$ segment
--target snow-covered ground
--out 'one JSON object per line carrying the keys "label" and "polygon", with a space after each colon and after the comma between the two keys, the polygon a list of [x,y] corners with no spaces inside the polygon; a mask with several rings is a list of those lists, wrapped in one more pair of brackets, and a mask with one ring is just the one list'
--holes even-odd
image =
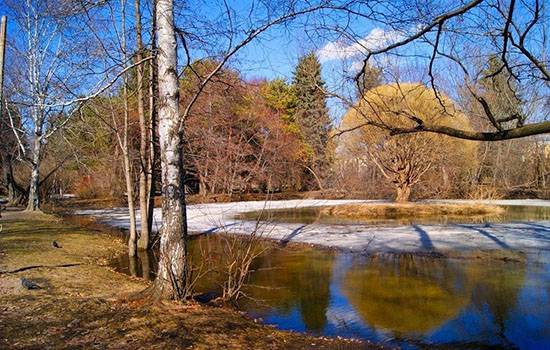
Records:
{"label": "snow-covered ground", "polygon": [[[274,222],[263,224],[258,231],[265,237],[286,242],[300,242],[360,251],[393,251],[404,252],[484,249],[510,249],[530,252],[543,251],[550,251],[550,221],[500,223],[490,224],[460,224],[406,225],[393,227],[358,224],[335,225],[317,224],[285,223]],[[236,220],[235,215],[245,212],[267,209],[292,208],[347,204],[352,203],[379,203],[383,201],[343,200],[285,200],[283,201],[260,201],[202,204],[188,206],[188,222],[190,232],[197,234],[224,232],[247,234],[255,231],[256,223]],[[79,210],[76,215],[91,215],[106,224],[122,228],[129,228],[127,208],[117,208],[98,210]],[[498,200],[474,202],[500,205],[519,205],[550,206],[550,201],[536,200]],[[155,209],[154,215],[155,229],[160,228],[161,218],[160,209]],[[445,202],[475,203],[472,201],[453,201]]]}

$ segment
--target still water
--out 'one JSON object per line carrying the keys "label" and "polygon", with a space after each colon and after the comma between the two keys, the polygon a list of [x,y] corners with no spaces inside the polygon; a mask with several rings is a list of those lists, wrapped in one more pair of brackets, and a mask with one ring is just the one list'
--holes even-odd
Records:
{"label": "still water", "polygon": [[[406,349],[416,349],[437,347],[474,349],[495,348],[550,349],[550,251],[543,251],[536,255],[524,256],[517,261],[503,261],[495,259],[451,259],[409,254],[383,254],[367,256],[358,254],[307,247],[281,247],[265,241],[262,247],[266,251],[255,260],[245,290],[247,297],[238,306],[253,316],[282,329],[308,332],[320,335],[353,337],[400,346]],[[156,268],[154,255],[143,255],[131,262],[126,255],[116,259],[111,263],[119,271],[152,279]],[[206,252],[218,257],[223,257],[224,240],[215,235],[200,237],[191,241],[190,254],[196,259]],[[199,292],[217,293],[222,282],[220,273],[227,262],[220,258],[214,262],[211,274],[198,285]],[[548,214],[547,209],[535,210],[529,208],[515,211],[517,220],[540,219]]]}

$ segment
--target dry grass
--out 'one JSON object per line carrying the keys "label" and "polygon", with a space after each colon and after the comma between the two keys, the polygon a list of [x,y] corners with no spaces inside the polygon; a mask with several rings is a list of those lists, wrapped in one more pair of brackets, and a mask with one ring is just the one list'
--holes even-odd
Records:
{"label": "dry grass", "polygon": [[[370,344],[349,340],[321,338],[277,330],[254,322],[233,309],[218,308],[196,304],[179,304],[173,303],[151,304],[142,298],[134,298],[148,286],[147,282],[115,272],[105,265],[108,258],[125,251],[125,245],[120,238],[80,225],[64,222],[55,217],[46,215],[34,215],[21,212],[4,212],[1,224],[4,228],[0,235],[0,314],[0,349],[43,349],[47,348],[64,349],[185,349],[215,349],[219,348],[246,349],[293,349],[311,348],[340,349],[379,348]],[[22,276],[39,284],[43,289],[31,291],[22,288],[20,282]],[[27,266],[43,265],[17,273],[5,273]],[[64,247],[55,249],[51,244],[54,239]],[[65,264],[80,264],[70,267],[57,267]]]}
{"label": "dry grass", "polygon": [[328,207],[322,209],[322,214],[327,215],[361,219],[399,219],[439,217],[443,216],[448,217],[473,217],[490,216],[502,214],[504,211],[503,207],[486,205],[452,204],[436,204],[402,203],[389,203],[385,204],[353,204]]}

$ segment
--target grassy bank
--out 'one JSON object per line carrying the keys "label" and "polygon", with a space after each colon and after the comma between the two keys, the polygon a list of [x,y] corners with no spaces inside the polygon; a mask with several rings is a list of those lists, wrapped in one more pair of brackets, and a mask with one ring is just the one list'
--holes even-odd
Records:
{"label": "grassy bank", "polygon": [[474,218],[479,217],[494,216],[504,213],[504,208],[497,206],[474,204],[437,204],[415,203],[393,203],[375,204],[369,203],[367,204],[355,204],[341,205],[323,208],[321,214],[348,218],[373,220],[388,219],[399,219],[422,218],[439,217],[443,216],[451,218],[470,217]]}
{"label": "grassy bank", "polygon": [[[125,251],[125,245],[121,239],[93,228],[66,222],[54,216],[10,211],[2,213],[0,238],[0,349],[54,348],[173,349],[181,348],[204,349],[228,348],[243,349],[294,349],[312,348],[341,349],[378,348],[372,345],[349,340],[320,338],[307,335],[281,331],[256,323],[233,309],[213,307],[194,303],[188,304],[169,303],[153,304],[135,296],[148,286],[148,282],[115,272],[105,265],[110,258]],[[43,288],[36,290],[26,290],[20,284],[23,277],[35,282]],[[52,247],[52,241],[57,241],[62,248]]]}

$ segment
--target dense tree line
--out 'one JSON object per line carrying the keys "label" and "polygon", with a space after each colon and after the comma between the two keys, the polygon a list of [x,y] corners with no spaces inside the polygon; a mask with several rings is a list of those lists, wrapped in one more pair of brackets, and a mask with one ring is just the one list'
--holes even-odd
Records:
{"label": "dense tree line", "polygon": [[[331,125],[322,89],[316,86],[323,84],[320,74],[320,66],[314,55],[310,54],[301,59],[296,69],[296,77],[294,83],[288,83],[282,79],[250,81],[242,78],[238,71],[228,68],[221,70],[203,91],[193,107],[185,125],[186,184],[188,192],[203,195],[282,192],[318,189],[328,182],[330,164],[328,144]],[[68,126],[62,137],[54,137],[48,144],[49,152],[55,159],[56,150],[72,150],[72,157],[64,162],[63,168],[58,170],[60,182],[50,188],[56,192],[75,193],[81,197],[102,197],[119,196],[127,191],[124,178],[124,146],[118,143],[121,129],[125,123],[124,91],[121,87],[114,96],[97,98],[87,104],[80,117]],[[137,72],[132,69],[128,84],[128,128],[128,149],[132,170],[141,167],[139,107]],[[208,60],[197,62],[184,72],[180,80],[180,104],[184,106],[198,87],[196,72],[203,75],[218,63]],[[133,185],[138,186],[140,172],[134,172]],[[12,129],[6,128],[8,134]]]}
{"label": "dense tree line", "polygon": [[[219,72],[198,98],[185,125],[186,192],[206,197],[220,195],[229,198],[246,193],[292,192],[325,188],[335,193],[348,191],[371,198],[394,198],[393,188],[399,188],[399,198],[421,198],[538,196],[546,199],[548,175],[546,167],[548,153],[545,138],[461,146],[455,145],[452,140],[439,144],[434,137],[421,135],[401,136],[384,136],[384,143],[379,143],[384,131],[375,127],[363,128],[363,143],[350,147],[346,145],[354,135],[331,138],[332,121],[328,117],[319,64],[314,54],[303,56],[297,65],[293,82],[289,83],[282,79],[266,80],[245,80],[236,69],[225,68]],[[125,191],[123,152],[117,136],[124,119],[123,89],[119,89],[116,94],[108,98],[99,97],[87,105],[61,136],[52,138],[48,145],[43,167],[46,174],[53,173],[42,182],[44,196],[72,193],[84,198],[110,197],[120,198]],[[134,170],[141,167],[139,107],[137,95],[137,71],[132,69],[129,80],[129,156]],[[24,166],[13,161],[4,161],[3,181],[6,191],[20,202],[24,197],[25,177],[29,175]],[[382,74],[372,68],[363,83],[371,99],[369,108],[383,111],[388,105],[374,104],[372,98],[383,99],[386,93],[368,92],[383,84]],[[180,80],[180,94],[182,107],[197,88],[197,78],[190,68],[185,70]],[[16,140],[5,115],[2,132],[8,142],[3,144],[3,157],[13,157],[17,152]],[[416,164],[425,163],[409,172],[410,178],[399,176],[397,169],[405,169],[392,161],[394,156],[405,162],[413,152],[417,154]],[[484,87],[485,96],[497,106],[501,89],[488,82]],[[440,109],[434,95],[426,90],[423,108],[434,112]],[[216,61],[195,62],[191,69],[202,74],[212,69]],[[344,129],[355,123],[360,123],[361,116],[345,116],[340,127]],[[472,110],[462,126],[482,122]],[[361,147],[378,139],[375,149],[361,151]],[[138,191],[140,172],[134,172],[132,182]],[[504,109],[511,99],[500,97]],[[412,93],[406,93],[407,99],[418,100]],[[397,97],[407,89],[402,83]],[[470,102],[463,101],[465,111]],[[15,166],[18,171],[14,172],[9,166]],[[157,179],[156,191],[161,189]],[[18,179],[9,179],[15,173]]]}

